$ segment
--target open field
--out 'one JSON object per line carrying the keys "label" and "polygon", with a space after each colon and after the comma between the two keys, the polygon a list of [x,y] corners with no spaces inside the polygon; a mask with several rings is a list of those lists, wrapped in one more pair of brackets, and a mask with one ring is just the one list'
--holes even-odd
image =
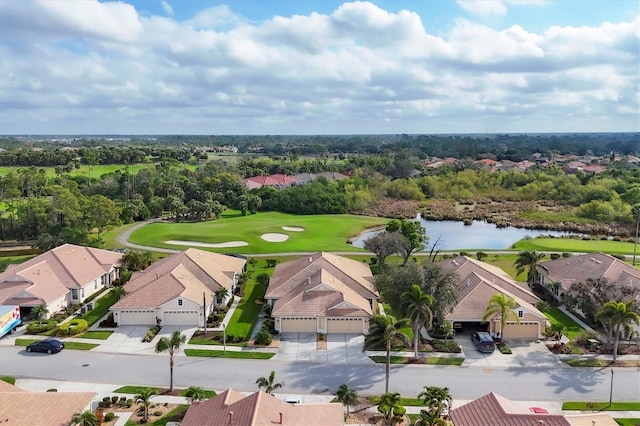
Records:
{"label": "open field", "polygon": [[[130,242],[143,245],[183,250],[187,246],[166,244],[166,241],[176,240],[217,244],[232,241],[246,241],[248,245],[240,247],[203,248],[208,250],[229,253],[261,253],[315,251],[365,251],[347,243],[347,238],[354,236],[366,228],[386,224],[389,219],[383,218],[349,215],[294,215],[275,212],[261,212],[254,215],[241,216],[238,211],[226,211],[219,220],[195,223],[175,223],[171,222],[153,223],[133,232],[130,238]],[[271,242],[263,240],[261,236],[268,233],[286,234],[289,238],[283,242]],[[304,232],[285,231],[282,226],[304,228]],[[111,234],[108,241],[113,241]]]}
{"label": "open field", "polygon": [[[97,178],[104,174],[112,173],[119,170],[123,172],[128,166],[129,173],[135,175],[142,169],[155,167],[155,163],[140,163],[131,165],[116,164],[96,165],[91,168],[91,178]],[[81,165],[79,169],[74,169],[67,175],[74,176],[89,176],[89,165]],[[0,176],[3,176],[11,172],[17,173],[18,169],[27,169],[27,166],[0,166]],[[56,176],[55,167],[35,167],[38,169],[45,169],[46,172],[46,176],[52,178]],[[183,164],[180,166],[191,170],[195,169],[198,165],[190,164]]]}
{"label": "open field", "polygon": [[519,241],[513,245],[514,250],[527,251],[533,250],[540,251],[575,252],[599,252],[619,254],[633,254],[634,244],[629,242],[623,242],[607,240],[588,240],[557,238],[537,238],[533,239],[524,239]]}

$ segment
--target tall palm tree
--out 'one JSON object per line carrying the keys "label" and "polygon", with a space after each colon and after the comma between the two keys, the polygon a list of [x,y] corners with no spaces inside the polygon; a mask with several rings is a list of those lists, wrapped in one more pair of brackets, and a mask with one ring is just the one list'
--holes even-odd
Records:
{"label": "tall palm tree", "polygon": [[337,401],[342,403],[346,407],[347,413],[347,417],[349,414],[349,409],[350,405],[355,405],[358,401],[358,395],[356,390],[350,387],[346,384],[341,384],[336,393]]}
{"label": "tall palm tree", "polygon": [[151,404],[151,397],[156,394],[155,390],[147,388],[142,388],[139,393],[134,396],[135,404],[142,404],[143,414],[143,423],[147,423],[149,416],[149,408]]}
{"label": "tall palm tree", "polygon": [[631,323],[640,324],[640,315],[633,311],[632,308],[633,301],[621,302],[610,301],[605,303],[595,316],[595,319],[599,321],[606,319],[609,325],[609,332],[613,334],[614,343],[613,348],[613,362],[616,362],[620,336],[626,325],[633,324]]}
{"label": "tall palm tree", "polygon": [[413,343],[414,353],[414,358],[418,359],[418,346],[420,331],[425,325],[427,329],[431,328],[433,317],[432,312],[430,308],[433,303],[433,297],[423,292],[420,286],[414,284],[409,291],[402,293],[402,308],[410,322],[414,335]]}
{"label": "tall palm tree", "polygon": [[261,377],[256,380],[256,384],[258,384],[258,389],[263,389],[265,393],[271,394],[278,389],[284,386],[284,382],[275,382],[275,371],[271,371],[269,377]]}
{"label": "tall palm tree", "polygon": [[386,349],[385,391],[388,394],[390,371],[390,354],[392,344],[399,342],[405,345],[409,344],[409,339],[400,329],[409,325],[408,320],[404,319],[397,321],[391,316],[376,315],[371,318],[369,332],[365,337],[364,350],[383,347]]}
{"label": "tall palm tree", "polygon": [[424,404],[427,405],[427,411],[431,414],[433,418],[441,418],[446,409],[451,408],[452,399],[451,395],[447,387],[428,386],[424,386],[424,390],[418,395],[418,398],[422,399]]}
{"label": "tall palm tree", "polygon": [[518,324],[519,322],[519,318],[512,310],[518,306],[516,300],[502,293],[495,293],[490,299],[488,305],[482,318],[482,321],[486,321],[490,318],[500,317],[500,337],[504,339],[504,330],[509,316],[513,316]]}
{"label": "tall palm tree", "polygon": [[167,351],[169,352],[170,362],[170,383],[169,392],[173,392],[173,378],[174,360],[173,356],[176,349],[180,348],[180,346],[186,342],[186,336],[181,334],[179,331],[174,331],[169,338],[165,337],[160,338],[156,345],[155,350],[156,353],[159,353]]}
{"label": "tall palm tree", "polygon": [[85,426],[99,426],[100,422],[98,421],[98,417],[90,410],[84,410],[73,415],[71,422],[72,425]]}
{"label": "tall palm tree", "polygon": [[632,207],[631,211],[631,215],[635,222],[636,227],[635,234],[634,244],[633,259],[633,266],[637,265],[636,264],[636,257],[638,236],[640,224],[640,204],[636,204]]}
{"label": "tall palm tree", "polygon": [[518,254],[518,257],[514,263],[516,267],[517,274],[519,275],[525,271],[527,271],[527,281],[530,286],[535,283],[538,277],[538,273],[536,267],[545,256],[545,253],[539,253],[535,251],[523,251]]}
{"label": "tall palm tree", "polygon": [[206,394],[205,390],[201,387],[197,386],[191,386],[185,390],[184,394],[187,399],[192,403],[196,401],[201,401],[206,399]]}

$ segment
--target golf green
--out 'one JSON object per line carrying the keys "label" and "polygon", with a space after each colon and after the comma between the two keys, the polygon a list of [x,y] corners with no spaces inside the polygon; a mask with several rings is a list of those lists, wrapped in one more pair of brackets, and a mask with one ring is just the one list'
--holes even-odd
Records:
{"label": "golf green", "polygon": [[[350,215],[294,215],[275,212],[261,212],[254,215],[242,216],[239,212],[227,211],[220,219],[206,222],[188,223],[159,222],[147,225],[133,232],[129,239],[131,243],[154,247],[172,248],[181,251],[193,243],[220,244],[234,242],[247,243],[241,246],[201,247],[206,250],[229,253],[248,253],[252,254],[318,251],[364,251],[347,243],[348,238],[357,235],[366,228],[384,225],[390,220],[385,218]],[[285,240],[279,242],[269,241],[264,238],[272,240],[279,236]],[[169,244],[168,241],[183,242],[183,244]],[[269,237],[264,234],[277,234]]]}

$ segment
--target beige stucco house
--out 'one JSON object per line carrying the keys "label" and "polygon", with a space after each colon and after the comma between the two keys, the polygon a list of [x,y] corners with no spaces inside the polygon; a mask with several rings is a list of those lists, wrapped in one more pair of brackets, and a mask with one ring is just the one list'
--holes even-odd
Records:
{"label": "beige stucco house", "polygon": [[[444,272],[456,274],[459,280],[456,289],[458,303],[449,314],[445,316],[446,321],[452,322],[456,329],[485,327],[488,332],[506,339],[516,339],[535,340],[543,337],[542,333],[549,322],[544,315],[535,305],[540,299],[527,288],[525,284],[519,284],[498,267],[464,256],[459,256],[454,258],[438,261],[439,265]],[[504,330],[500,330],[502,319],[498,316],[486,322],[481,321],[492,296],[498,293],[503,294],[515,300],[517,305],[508,319]]]}
{"label": "beige stucco house", "polygon": [[119,277],[119,268],[122,264],[123,254],[100,249],[69,244],[64,244],[18,265],[9,265],[4,272],[0,274],[0,304],[9,305],[19,305],[25,316],[35,305],[46,304],[49,316],[73,304],[81,304],[95,293],[108,286]]}
{"label": "beige stucco house", "polygon": [[275,329],[281,332],[353,333],[366,334],[369,328],[369,320],[375,312],[376,304],[379,294],[375,287],[372,272],[367,264],[326,252],[319,252],[293,261],[282,263],[276,266],[264,298],[272,307],[272,315],[275,321]]}
{"label": "beige stucco house", "polygon": [[[114,321],[119,325],[154,325],[159,321],[160,325],[204,326],[204,322],[216,305],[224,305],[233,295],[237,282],[237,276],[245,269],[246,259],[214,253],[192,248],[156,261],[145,270],[134,274],[125,286],[126,295],[109,309],[114,315]],[[221,288],[227,289],[227,296],[221,300],[217,300],[216,293]]]}

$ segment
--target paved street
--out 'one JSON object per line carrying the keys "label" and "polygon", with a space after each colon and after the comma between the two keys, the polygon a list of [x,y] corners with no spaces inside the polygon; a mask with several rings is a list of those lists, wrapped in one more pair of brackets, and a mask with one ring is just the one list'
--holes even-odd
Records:
{"label": "paved street", "polygon": [[[417,395],[425,385],[448,386],[455,398],[472,399],[493,391],[516,400],[608,400],[611,375],[609,369],[573,368],[523,367],[451,367],[416,365],[392,366],[390,389],[405,395]],[[233,387],[242,391],[256,390],[255,380],[274,370],[279,381],[284,381],[286,392],[309,394],[333,393],[341,383],[347,383],[363,394],[381,394],[384,390],[384,364],[329,364],[310,362],[195,358],[177,356],[175,368],[175,386],[184,387],[196,385],[214,389]],[[168,384],[168,356],[116,354],[67,350],[55,355],[27,354],[22,347],[2,346],[0,350],[0,374],[26,378],[39,378],[98,383],[115,383],[164,386]],[[640,400],[640,368],[615,369],[613,400],[624,401]]]}

